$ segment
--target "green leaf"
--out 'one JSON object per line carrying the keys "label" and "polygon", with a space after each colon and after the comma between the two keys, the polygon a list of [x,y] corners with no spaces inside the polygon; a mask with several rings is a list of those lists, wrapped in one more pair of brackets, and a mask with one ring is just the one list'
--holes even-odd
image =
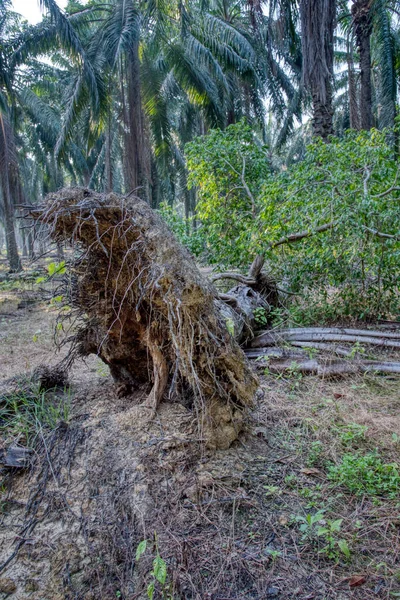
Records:
{"label": "green leaf", "polygon": [[162,556],[157,555],[153,562],[153,568],[154,576],[158,582],[164,585],[166,581],[167,571],[166,563],[165,562],[161,557]]}
{"label": "green leaf", "polygon": [[347,557],[345,558],[350,558],[351,553],[347,543],[346,540],[339,540],[338,542],[338,546],[343,554]]}
{"label": "green leaf", "polygon": [[149,599],[149,600],[153,600],[155,588],[155,584],[153,580],[148,586],[147,591],[147,595]]}
{"label": "green leaf", "polygon": [[147,540],[142,540],[139,544],[136,550],[136,554],[135,558],[137,562],[143,554],[146,550],[147,546]]}

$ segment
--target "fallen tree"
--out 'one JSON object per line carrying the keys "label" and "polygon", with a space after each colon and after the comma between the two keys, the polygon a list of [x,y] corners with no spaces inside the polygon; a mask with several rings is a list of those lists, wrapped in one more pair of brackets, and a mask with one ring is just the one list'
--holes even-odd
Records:
{"label": "fallen tree", "polygon": [[250,337],[245,331],[251,321],[252,307],[260,299],[252,288],[232,290],[229,294],[228,303],[222,302],[216,289],[202,276],[190,254],[179,244],[160,217],[146,203],[131,197],[124,198],[114,194],[102,195],[87,189],[69,188],[47,196],[44,206],[29,210],[35,220],[48,227],[53,241],[70,243],[78,256],[69,267],[69,281],[66,290],[66,301],[79,315],[79,327],[73,336],[68,365],[78,356],[97,354],[108,366],[121,394],[129,394],[138,384],[151,383],[152,388],[143,406],[149,409],[149,416],[153,417],[164,395],[180,394],[191,395],[200,437],[212,448],[227,448],[243,427],[245,411],[252,404],[257,385],[257,379],[234,337]]}

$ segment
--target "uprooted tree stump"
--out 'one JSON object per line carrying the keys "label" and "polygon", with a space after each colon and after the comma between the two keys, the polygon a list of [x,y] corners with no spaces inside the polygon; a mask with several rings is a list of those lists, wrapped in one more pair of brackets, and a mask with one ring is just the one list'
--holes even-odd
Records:
{"label": "uprooted tree stump", "polygon": [[96,354],[109,366],[111,374],[120,391],[128,394],[138,383],[151,382],[153,387],[144,404],[152,418],[163,396],[179,393],[191,396],[200,434],[210,447],[227,448],[243,427],[246,409],[251,406],[257,387],[257,380],[242,351],[232,335],[226,312],[230,308],[226,304],[222,306],[215,288],[201,274],[191,256],[178,242],[158,214],[143,201],[130,197],[125,198],[115,194],[103,195],[83,188],[67,188],[47,196],[45,205],[30,211],[35,219],[49,227],[51,238],[56,242],[69,242],[75,249],[75,258],[70,267],[66,301],[80,315],[80,325],[72,340],[69,363],[76,357]]}

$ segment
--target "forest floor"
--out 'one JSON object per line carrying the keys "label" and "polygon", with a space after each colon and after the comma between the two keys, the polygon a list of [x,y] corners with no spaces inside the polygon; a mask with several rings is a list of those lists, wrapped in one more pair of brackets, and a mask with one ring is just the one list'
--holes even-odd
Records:
{"label": "forest floor", "polygon": [[[2,469],[0,487],[0,598],[49,600],[66,599],[103,600],[149,598],[154,584],[154,598],[199,600],[290,599],[307,600],[400,598],[400,507],[398,470],[382,466],[400,462],[400,377],[370,375],[328,380],[295,374],[277,377],[259,370],[262,392],[246,433],[227,451],[207,453],[197,438],[190,411],[181,404],[164,402],[155,421],[145,425],[138,405],[147,390],[139,390],[134,398],[117,398],[106,366],[94,357],[73,366],[69,388],[51,395],[28,390],[21,382],[38,364],[56,364],[61,356],[55,352],[54,337],[58,308],[40,296],[33,282],[13,284],[0,284],[0,452],[11,444],[33,448],[28,469]],[[136,561],[137,547],[146,539],[148,547]]]}

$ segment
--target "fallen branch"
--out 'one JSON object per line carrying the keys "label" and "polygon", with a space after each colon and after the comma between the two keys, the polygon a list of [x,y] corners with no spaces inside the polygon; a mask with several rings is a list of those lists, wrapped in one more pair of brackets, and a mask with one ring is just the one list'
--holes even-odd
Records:
{"label": "fallen branch", "polygon": [[266,331],[262,333],[272,333],[278,335],[293,335],[316,334],[331,334],[344,335],[368,337],[373,337],[400,340],[400,332],[386,332],[364,329],[366,330],[336,327],[325,328],[323,327],[303,327],[301,328],[291,328]]}
{"label": "fallen branch", "polygon": [[255,285],[256,281],[254,278],[243,275],[239,273],[231,272],[224,272],[226,273],[221,273],[211,276],[211,281],[214,282],[218,280],[225,279],[230,279],[236,281],[243,284],[247,286]]}
{"label": "fallen branch", "polygon": [[400,234],[389,234],[381,232],[375,229],[364,226],[363,228],[367,231],[376,236],[380,238],[387,239],[391,239],[400,240]]}
{"label": "fallen branch", "polygon": [[337,355],[342,356],[348,357],[353,355],[353,351],[334,345],[334,344],[314,342],[291,342],[291,346],[303,348],[306,348],[332,352],[332,353]]}

